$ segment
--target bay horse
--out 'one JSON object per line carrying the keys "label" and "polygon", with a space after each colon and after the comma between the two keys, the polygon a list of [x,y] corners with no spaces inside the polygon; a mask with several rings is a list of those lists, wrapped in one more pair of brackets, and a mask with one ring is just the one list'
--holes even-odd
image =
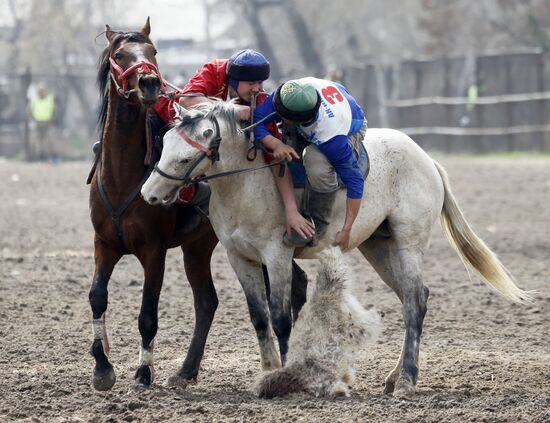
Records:
{"label": "bay horse", "polygon": [[100,90],[101,107],[99,122],[102,129],[101,149],[91,174],[90,205],[92,225],[95,231],[94,246],[95,269],[89,296],[93,317],[94,340],[90,350],[95,360],[92,379],[95,390],[108,390],[114,385],[116,377],[113,367],[109,360],[109,345],[105,322],[105,315],[108,303],[108,283],[115,266],[123,255],[132,254],[137,257],[144,270],[144,279],[141,309],[139,315],[139,329],[141,337],[141,352],[135,378],[136,385],[150,386],[154,378],[153,357],[154,340],[157,332],[159,295],[162,287],[167,249],[179,246],[182,250],[185,271],[194,296],[195,324],[192,340],[186,357],[179,371],[168,380],[168,384],[181,385],[197,377],[207,337],[218,303],[210,268],[211,255],[218,241],[209,223],[203,223],[187,233],[176,232],[176,207],[167,208],[153,207],[143,201],[139,193],[142,184],[152,168],[151,141],[147,120],[148,110],[158,100],[163,82],[155,58],[156,50],[149,37],[150,24],[148,19],[140,31],[123,33],[112,31],[108,25],[105,32],[108,43],[99,60],[98,83]]}
{"label": "bay horse", "polygon": [[[263,168],[260,157],[251,163],[247,159],[248,146],[232,104],[217,104],[201,110],[188,111],[177,106],[180,123],[165,134],[163,152],[160,160],[142,188],[142,197],[151,204],[171,204],[180,185],[194,180],[201,175],[211,178],[210,220],[245,291],[249,306],[263,319],[255,324],[264,369],[278,367],[279,359],[269,328],[270,323],[278,338],[282,362],[287,351],[291,326],[289,298],[290,297],[291,258],[312,259],[332,243],[345,218],[345,190],[339,190],[326,236],[315,246],[296,250],[283,244],[282,237],[286,227],[283,206],[271,173]],[[382,279],[397,295],[402,304],[405,332],[402,350],[396,366],[385,379],[385,393],[400,397],[414,396],[417,381],[420,340],[429,292],[423,281],[422,270],[431,232],[439,218],[448,239],[464,263],[507,299],[520,303],[531,300],[530,294],[517,287],[506,268],[470,227],[453,196],[445,170],[404,133],[389,129],[369,129],[363,142],[369,154],[371,166],[360,210],[351,232],[350,248],[358,248]],[[271,284],[271,296],[268,303],[262,289],[260,263],[267,267]],[[215,177],[238,169],[255,172],[234,174],[230,177]],[[205,156],[216,157],[218,161],[204,160]]]}

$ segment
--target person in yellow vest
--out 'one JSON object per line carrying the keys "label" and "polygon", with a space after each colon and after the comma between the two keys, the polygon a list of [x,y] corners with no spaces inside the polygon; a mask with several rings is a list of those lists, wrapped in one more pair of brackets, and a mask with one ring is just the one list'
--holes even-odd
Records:
{"label": "person in yellow vest", "polygon": [[48,92],[44,85],[39,85],[37,92],[37,96],[31,99],[30,106],[30,110],[31,116],[35,124],[37,138],[36,157],[40,160],[46,160],[57,161],[57,156],[51,134],[51,128],[55,115],[55,98],[53,94]]}

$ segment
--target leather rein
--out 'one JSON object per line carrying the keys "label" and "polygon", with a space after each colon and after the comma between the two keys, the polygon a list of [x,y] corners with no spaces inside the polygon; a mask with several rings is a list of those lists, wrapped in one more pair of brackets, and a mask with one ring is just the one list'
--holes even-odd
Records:
{"label": "leather rein", "polygon": [[176,130],[183,140],[193,147],[201,151],[201,156],[194,161],[183,176],[170,174],[162,170],[157,163],[154,166],[153,171],[158,173],[160,176],[170,180],[179,181],[185,185],[219,178],[229,176],[251,172],[270,167],[282,165],[285,161],[279,161],[261,166],[250,168],[233,170],[192,178],[190,176],[192,172],[205,158],[209,158],[212,162],[219,161],[219,149],[222,139],[218,121],[216,117],[212,116],[212,121],[215,129],[213,138],[207,148],[192,139],[178,126]]}

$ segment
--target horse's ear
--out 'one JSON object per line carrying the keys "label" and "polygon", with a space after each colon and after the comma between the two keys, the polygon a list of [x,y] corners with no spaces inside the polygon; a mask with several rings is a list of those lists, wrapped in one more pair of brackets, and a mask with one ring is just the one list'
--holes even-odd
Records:
{"label": "horse's ear", "polygon": [[111,43],[115,35],[114,31],[112,31],[109,25],[106,25],[105,30],[106,37],[109,43]]}
{"label": "horse's ear", "polygon": [[176,101],[173,103],[173,107],[175,111],[176,115],[176,119],[182,120],[184,116],[188,114],[189,112],[187,109],[182,106]]}
{"label": "horse's ear", "polygon": [[150,34],[151,29],[150,26],[150,19],[148,16],[145,24],[141,30],[141,34],[142,33],[148,37]]}

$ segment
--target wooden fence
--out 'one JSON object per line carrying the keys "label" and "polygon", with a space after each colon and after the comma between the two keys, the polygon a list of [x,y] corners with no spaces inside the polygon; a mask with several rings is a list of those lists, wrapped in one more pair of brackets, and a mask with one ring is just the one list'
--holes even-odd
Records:
{"label": "wooden fence", "polygon": [[[479,153],[509,151],[550,151],[550,54],[534,53],[491,55],[466,58],[444,58],[428,61],[407,61],[394,66],[371,65],[345,69],[345,83],[352,94],[366,109],[370,127],[384,126],[400,129],[409,134],[423,148],[448,152],[468,152]],[[467,89],[472,85],[477,88],[478,95],[467,97]]]}

